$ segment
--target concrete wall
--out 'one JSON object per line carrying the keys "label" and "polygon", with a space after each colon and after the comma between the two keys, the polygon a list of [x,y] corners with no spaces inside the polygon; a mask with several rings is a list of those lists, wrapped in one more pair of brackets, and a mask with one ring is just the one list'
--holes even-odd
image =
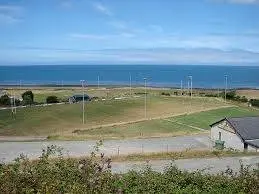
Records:
{"label": "concrete wall", "polygon": [[219,127],[219,125],[216,125],[211,128],[211,137],[212,141],[220,140],[219,139],[219,132],[221,132],[221,140],[225,142],[225,144],[224,144],[226,148],[231,148],[243,151],[244,149],[244,144],[241,139],[240,139],[238,135],[229,131],[224,130],[223,128]]}
{"label": "concrete wall", "polygon": [[[240,137],[238,136],[232,128],[226,121],[222,121],[222,122],[215,125],[211,128],[211,139],[214,143],[217,140],[219,140],[219,132],[221,132],[221,141],[225,141],[224,146],[227,148],[231,148],[236,149],[242,151],[244,151],[244,144]],[[247,151],[258,151],[259,153],[259,149],[257,149],[249,145],[248,146]]]}

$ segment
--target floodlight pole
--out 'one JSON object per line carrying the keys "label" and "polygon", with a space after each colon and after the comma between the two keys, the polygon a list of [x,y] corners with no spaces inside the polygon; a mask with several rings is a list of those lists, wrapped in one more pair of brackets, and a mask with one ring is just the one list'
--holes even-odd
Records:
{"label": "floodlight pole", "polygon": [[132,83],[131,73],[129,73],[129,77],[130,85],[130,96],[132,96],[132,85],[131,81]]}
{"label": "floodlight pole", "polygon": [[181,81],[181,96],[182,94],[183,85],[182,80]]}
{"label": "floodlight pole", "polygon": [[99,74],[98,77],[98,90],[99,88],[99,80],[100,82],[99,78]]}
{"label": "floodlight pole", "polygon": [[145,120],[147,117],[147,94],[146,87],[147,83],[146,85],[147,79],[148,78],[144,78],[145,88]]}
{"label": "floodlight pole", "polygon": [[227,90],[227,84],[228,78],[226,74],[225,77],[225,101],[226,103]]}
{"label": "floodlight pole", "polygon": [[191,89],[190,88],[191,94],[191,99],[192,97],[192,76],[189,76],[190,82],[190,87]]}
{"label": "floodlight pole", "polygon": [[85,101],[84,88],[84,84],[85,80],[80,80],[80,81],[82,85],[83,98],[83,102],[82,107],[83,111],[82,116],[83,114],[82,122],[83,120],[83,124],[85,124]]}
{"label": "floodlight pole", "polygon": [[190,85],[189,87],[190,83],[189,85],[189,78],[187,82],[187,87],[188,95],[189,97],[190,89]]}

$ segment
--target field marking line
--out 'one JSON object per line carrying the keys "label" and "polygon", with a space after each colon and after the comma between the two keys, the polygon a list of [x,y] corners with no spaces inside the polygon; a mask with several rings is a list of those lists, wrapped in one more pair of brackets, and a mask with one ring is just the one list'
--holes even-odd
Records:
{"label": "field marking line", "polygon": [[176,121],[175,121],[168,119],[162,119],[169,122],[174,123],[185,126],[195,129],[202,131],[208,131],[205,129],[201,128],[186,124]]}
{"label": "field marking line", "polygon": [[91,127],[83,129],[77,129],[83,131],[96,129],[106,127],[110,127],[123,125],[136,123],[146,121],[157,120],[161,119],[165,119],[178,116],[186,115],[196,113],[219,109],[224,108],[237,107],[234,105],[226,105],[224,106],[211,108],[207,108],[202,110],[187,112],[175,114],[163,116],[157,117],[147,118],[130,121],[120,122],[106,124],[100,125],[98,125]]}

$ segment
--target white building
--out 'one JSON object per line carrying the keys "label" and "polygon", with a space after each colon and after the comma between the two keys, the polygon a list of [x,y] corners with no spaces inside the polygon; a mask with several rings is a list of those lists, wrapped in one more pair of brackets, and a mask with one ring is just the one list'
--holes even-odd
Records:
{"label": "white building", "polygon": [[227,148],[231,148],[243,151],[245,150],[252,151],[259,151],[259,117],[240,117],[238,118],[225,118],[211,125],[211,140],[215,142],[218,140],[224,142],[224,147]]}

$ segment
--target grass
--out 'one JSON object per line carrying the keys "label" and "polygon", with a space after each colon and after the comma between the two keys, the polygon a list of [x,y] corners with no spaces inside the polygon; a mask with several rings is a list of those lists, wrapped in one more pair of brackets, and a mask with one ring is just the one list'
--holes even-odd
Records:
{"label": "grass", "polygon": [[[168,97],[164,97],[149,93],[147,99],[147,120],[144,119],[144,100],[143,95],[138,98],[133,98],[121,100],[111,100],[91,102],[86,105],[86,123],[82,125],[82,104],[75,104],[55,105],[43,107],[30,107],[21,109],[17,109],[16,120],[11,118],[10,110],[4,110],[0,111],[0,135],[7,136],[47,136],[51,139],[65,139],[69,140],[86,139],[106,139],[141,138],[167,136],[187,135],[188,134],[199,133],[200,131],[187,125],[208,129],[210,124],[226,116],[250,116],[259,115],[259,111],[243,107],[236,107],[220,108],[226,105],[220,99],[201,97]],[[210,108],[217,108],[215,110],[199,112]],[[164,117],[171,117],[170,120],[158,119]],[[180,115],[185,114],[181,116],[172,117],[172,115]],[[121,92],[123,89],[113,89]],[[200,112],[192,114],[185,113]]]}
{"label": "grass", "polygon": [[[115,125],[119,122],[130,122],[142,119],[144,118],[144,98],[143,97],[120,100],[115,100],[91,102],[86,105],[86,124],[82,124],[82,104],[75,104],[55,105],[43,107],[32,107],[17,109],[16,119],[15,120],[11,118],[10,110],[4,110],[0,111],[0,135],[31,135],[52,136],[61,135],[59,136],[73,135],[72,131],[83,130],[98,126]],[[166,116],[168,117],[177,114],[183,114],[189,111],[200,111],[206,108],[216,108],[224,106],[224,102],[209,98],[195,98],[191,99],[187,97],[157,97],[148,95],[147,102],[147,118],[150,118]],[[158,134],[165,128],[170,128],[167,122],[155,124],[151,122],[150,124],[147,123],[143,130],[147,135],[149,130],[152,132],[152,130]],[[101,131],[100,132],[106,134],[110,137],[115,133],[118,134],[119,129],[115,127],[114,129],[109,128],[109,132]],[[119,137],[135,136],[136,133],[119,135]],[[133,126],[131,131],[138,131],[139,125]],[[90,129],[90,133],[95,134],[99,132],[91,131]],[[156,128],[151,126],[159,126]],[[174,128],[179,128],[179,125]]]}
{"label": "grass", "polygon": [[159,119],[134,123],[111,127],[101,127],[96,129],[86,130],[80,130],[75,132],[77,133],[73,136],[64,137],[53,137],[53,139],[67,139],[71,140],[76,139],[110,139],[114,138],[118,139],[127,138],[143,138],[154,137],[188,135],[192,134],[203,133],[204,132],[189,126],[191,126],[209,130],[209,125],[225,117],[250,116],[259,116],[259,111],[253,109],[241,107],[227,107],[229,108],[224,108],[185,115],[169,118],[169,120]]}
{"label": "grass", "polygon": [[113,139],[136,138],[143,138],[154,137],[171,136],[175,136],[192,134],[199,133],[200,131],[192,128],[180,125],[176,123],[172,123],[161,119],[156,119],[158,120],[153,120],[145,121],[129,124],[110,127],[101,127],[96,129],[80,130],[76,131],[75,136],[63,137],[52,137],[52,139],[67,139],[71,140],[76,139]]}
{"label": "grass", "polygon": [[226,108],[221,108],[219,109],[202,112],[196,113],[193,114],[170,118],[170,120],[182,123],[196,127],[198,127],[204,129],[209,129],[209,125],[225,117],[235,117],[254,116],[259,116],[259,110],[243,107],[230,107]]}
{"label": "grass", "polygon": [[[32,90],[34,94],[34,100],[37,102],[46,102],[46,98],[51,95],[55,95],[56,96],[60,99],[66,99],[70,96],[74,95],[75,94],[81,94],[82,92],[82,88],[80,87],[54,88],[47,88],[44,87],[40,88],[21,88],[23,89],[15,88],[6,88],[7,92],[11,95],[16,95],[17,97],[21,97],[21,94],[28,90]],[[100,87],[99,89],[92,87],[85,89],[86,93],[90,95],[91,96],[95,96],[100,98],[104,98],[123,97],[131,95],[129,94],[137,95],[144,92],[144,89],[140,87],[136,88],[132,88],[131,93],[129,88],[125,87],[121,88],[108,88]],[[148,89],[148,93],[153,96],[160,96],[161,92],[166,92],[172,94],[175,90],[170,89],[152,88],[153,89]]]}
{"label": "grass", "polygon": [[258,152],[242,152],[230,150],[212,150],[214,151],[208,150],[185,150],[187,151],[179,152],[168,152],[162,153],[164,152],[154,153],[138,154],[122,155],[116,156],[112,156],[111,158],[113,162],[136,161],[160,160],[176,160],[182,159],[203,158],[224,157],[230,157],[247,156],[251,156],[255,155],[258,156],[259,154]]}

